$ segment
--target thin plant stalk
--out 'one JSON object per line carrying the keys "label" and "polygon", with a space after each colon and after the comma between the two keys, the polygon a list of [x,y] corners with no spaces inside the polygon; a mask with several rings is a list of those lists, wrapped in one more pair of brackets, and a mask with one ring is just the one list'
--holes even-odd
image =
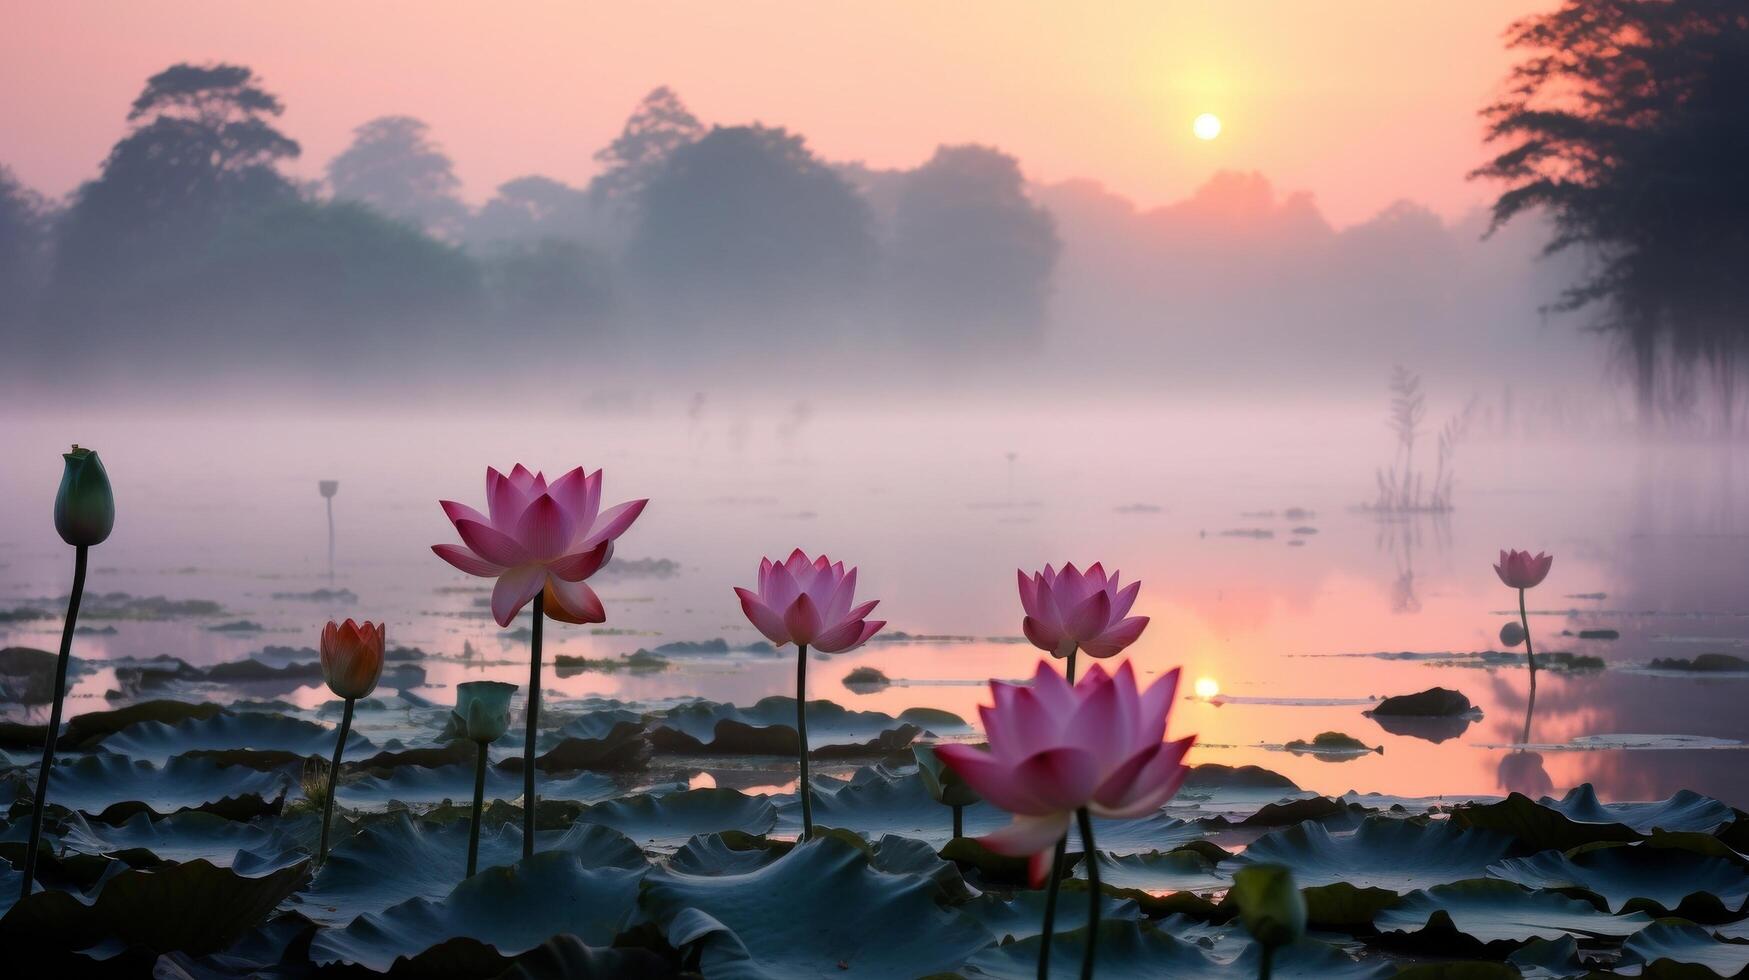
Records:
{"label": "thin plant stalk", "polygon": [[1275,947],[1265,945],[1260,960],[1258,980],[1271,980]]}
{"label": "thin plant stalk", "polygon": [[[1054,853],[1046,899],[1044,930],[1042,935],[1038,977],[1043,980],[1047,977],[1053,926],[1060,881],[1065,868],[1067,834],[1058,842]],[[1077,646],[1071,645],[1066,657],[1066,679],[1070,685],[1074,685],[1076,662]]]}
{"label": "thin plant stalk", "polygon": [[332,583],[335,575],[334,565],[335,549],[335,532],[332,508],[332,497],[325,497],[327,514],[328,534],[328,577]]}
{"label": "thin plant stalk", "polygon": [[484,786],[488,756],[486,742],[476,742],[477,754],[471,826],[467,862],[467,877],[472,877],[476,872],[482,812]]}
{"label": "thin plant stalk", "polygon": [[324,861],[327,853],[330,834],[330,827],[338,777],[340,770],[343,750],[354,714],[355,700],[348,697],[344,702],[344,707],[328,777],[328,787],[324,802],[323,815],[317,858],[318,865]]}
{"label": "thin plant stalk", "polygon": [[535,779],[535,757],[540,691],[543,622],[544,618],[544,590],[533,598],[532,612],[530,682],[527,698],[525,749],[523,764],[524,775],[523,858],[529,858],[534,854],[536,798]]}
{"label": "thin plant stalk", "polygon": [[1065,834],[1057,844],[1050,878],[1047,887],[1044,915],[1041,931],[1040,952],[1037,967],[1037,980],[1048,980],[1051,951],[1055,922],[1057,900],[1060,887],[1060,870],[1065,856],[1067,835]]}
{"label": "thin plant stalk", "polygon": [[801,801],[803,826],[800,839],[805,841],[813,837],[813,826],[809,772],[809,743],[805,717],[807,644],[798,644],[797,679],[797,721],[799,772],[798,790]]}
{"label": "thin plant stalk", "polygon": [[62,714],[64,694],[71,646],[85,582],[88,562],[88,545],[77,545],[75,553],[75,568],[57,663],[50,717],[46,727],[44,751],[35,789],[31,826],[23,869],[20,900],[28,898],[32,889],[45,812],[47,792]]}
{"label": "thin plant stalk", "polygon": [[1536,687],[1536,666],[1528,622],[1525,594],[1526,590],[1520,587],[1519,592],[1519,605],[1529,668],[1529,687],[1530,697],[1534,699]]}
{"label": "thin plant stalk", "polygon": [[1095,848],[1091,816],[1087,808],[1083,807],[1076,812],[1083,846],[1083,856],[1088,872],[1089,906],[1087,925],[1087,936],[1080,974],[1081,980],[1092,980],[1094,974],[1102,896],[1097,852]]}
{"label": "thin plant stalk", "polygon": [[963,837],[963,805],[956,804],[952,806],[952,834],[955,839]]}

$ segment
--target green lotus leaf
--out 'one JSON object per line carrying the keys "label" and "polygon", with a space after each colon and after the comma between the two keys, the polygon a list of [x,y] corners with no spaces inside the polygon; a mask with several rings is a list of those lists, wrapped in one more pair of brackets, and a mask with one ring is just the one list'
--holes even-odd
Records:
{"label": "green lotus leaf", "polygon": [[1627,937],[1653,922],[1643,912],[1613,917],[1585,901],[1547,892],[1532,892],[1510,882],[1494,879],[1474,879],[1420,889],[1405,895],[1397,905],[1380,913],[1373,922],[1381,934],[1396,933],[1399,941],[1426,948],[1484,953],[1521,944],[1531,939],[1558,939],[1570,934],[1592,937]]}
{"label": "green lotus leaf", "polygon": [[[631,771],[643,769],[647,764],[653,749],[642,724],[622,723],[610,729],[600,737],[592,738],[567,737],[548,747],[536,760],[537,769],[551,772],[585,770],[616,771]],[[513,757],[510,761],[520,766],[520,757]]]}
{"label": "green lotus leaf", "polygon": [[298,884],[308,871],[305,861],[287,865],[254,877],[198,860],[147,870],[127,869],[106,879],[94,899],[59,891],[39,891],[16,903],[0,921],[0,943],[8,949],[82,950],[112,939],[158,951],[180,950],[198,954],[221,950],[263,920]]}
{"label": "green lotus leaf", "polygon": [[1233,767],[1217,764],[1202,764],[1192,768],[1179,792],[1166,806],[1169,813],[1186,819],[1223,817],[1231,821],[1239,821],[1251,816],[1265,806],[1313,797],[1311,793],[1303,791],[1291,780],[1271,770],[1252,765]]}
{"label": "green lotus leaf", "polygon": [[520,956],[512,966],[499,976],[498,980],[666,980],[681,976],[675,964],[651,951],[637,948],[591,947],[575,935],[566,934],[553,937],[533,950]]}
{"label": "green lotus leaf", "polygon": [[1591,970],[1580,958],[1577,940],[1572,935],[1556,940],[1533,939],[1508,957],[1506,961],[1528,980],[1563,980],[1587,975]]}
{"label": "green lotus leaf", "polygon": [[[684,753],[796,755],[799,743],[795,727],[795,698],[772,695],[747,708],[710,702],[698,702],[675,708],[651,720],[651,740],[659,751]],[[932,709],[910,709],[895,716],[873,711],[854,711],[827,700],[812,700],[806,705],[811,755],[826,757],[863,755],[904,750],[918,734],[969,734],[972,728],[956,715]]]}
{"label": "green lotus leaf", "polygon": [[[824,780],[816,780],[813,792],[813,815],[816,823],[851,830],[868,837],[896,833],[942,845],[952,837],[952,809],[935,802],[921,773],[897,775],[878,767],[865,767],[857,771],[848,782],[827,789]],[[1008,815],[988,804],[980,802],[962,810],[964,832],[970,837],[988,833],[1010,822]],[[780,833],[799,833],[801,822],[799,798],[790,793],[778,798]]]}
{"label": "green lotus leaf", "polygon": [[1302,886],[1317,886],[1343,882],[1358,888],[1380,888],[1402,892],[1486,875],[1490,865],[1511,853],[1515,843],[1511,837],[1492,831],[1463,829],[1447,821],[1415,821],[1370,815],[1351,835],[1332,835],[1323,825],[1307,822],[1263,836],[1233,860],[1240,866],[1262,861],[1288,867]]}
{"label": "green lotus leaf", "polygon": [[1400,895],[1394,890],[1376,887],[1359,887],[1341,881],[1303,888],[1302,895],[1306,905],[1308,922],[1314,927],[1352,931],[1363,929],[1372,923],[1380,912],[1397,904]]}
{"label": "green lotus leaf", "polygon": [[[1011,897],[1003,897],[990,892],[962,905],[963,910],[981,923],[1002,943],[1041,935],[1046,891],[1026,889],[1015,892]],[[1066,884],[1060,893],[1054,928],[1059,931],[1082,929],[1087,925],[1089,906],[1088,888],[1083,882],[1072,888]],[[1102,921],[1141,920],[1143,911],[1136,901],[1115,897],[1102,891],[1100,901]]]}
{"label": "green lotus leaf", "polygon": [[[176,757],[160,768],[144,761],[132,761],[117,755],[97,754],[57,765],[51,772],[48,804],[80,812],[108,822],[118,822],[143,811],[162,816],[184,810],[203,810],[233,819],[247,819],[279,811],[293,783],[288,773],[222,767],[209,760]],[[0,805],[12,805],[18,786],[0,783]]]}
{"label": "green lotus leaf", "polygon": [[[205,718],[189,718],[173,725],[155,721],[137,722],[103,739],[101,745],[104,751],[138,759],[161,763],[172,756],[195,750],[219,750],[242,749],[291,752],[301,756],[324,758],[331,757],[337,734],[336,729],[314,722],[265,713],[250,712],[241,714],[221,713]],[[356,732],[349,732],[346,751],[349,757],[361,757],[375,750],[370,741]]]}
{"label": "green lotus leaf", "polygon": [[953,770],[942,763],[936,754],[934,745],[912,745],[912,752],[917,763],[919,776],[930,795],[936,802],[948,806],[966,807],[982,802],[982,798]]}
{"label": "green lotus leaf", "polygon": [[563,738],[590,739],[604,739],[624,725],[636,726],[641,731],[646,725],[646,716],[640,712],[621,707],[613,707],[586,712],[564,723],[556,733]]}
{"label": "green lotus leaf", "polygon": [[[1097,976],[1105,980],[1152,980],[1166,976],[1176,980],[1231,980],[1257,977],[1262,948],[1250,943],[1231,963],[1207,955],[1195,945],[1176,938],[1161,929],[1133,921],[1102,921],[1098,932]],[[1393,975],[1391,967],[1359,963],[1328,944],[1306,941],[1277,950],[1273,962],[1273,980],[1382,980]],[[1037,936],[993,946],[971,957],[959,972],[966,978],[1001,980],[1031,980],[1036,976],[1040,942]],[[1056,934],[1051,947],[1050,975],[1065,977],[1078,976],[1088,932],[1084,927]]]}
{"label": "green lotus leaf", "polygon": [[1575,788],[1559,801],[1548,798],[1535,802],[1516,792],[1498,803],[1457,807],[1451,817],[1458,825],[1491,829],[1510,834],[1536,850],[1565,850],[1597,841],[1633,841],[1657,831],[1712,833],[1734,821],[1732,808],[1716,800],[1683,790],[1665,800],[1656,802],[1601,804],[1589,783]]}
{"label": "green lotus leaf", "polygon": [[1343,830],[1354,829],[1368,816],[1368,810],[1361,806],[1330,797],[1315,796],[1284,801],[1263,806],[1240,822],[1239,826],[1256,827],[1279,827],[1295,825],[1305,821],[1314,821]]}
{"label": "green lotus leaf", "polygon": [[[309,885],[293,897],[292,907],[313,921],[326,925],[344,925],[363,913],[382,911],[412,898],[443,899],[465,876],[469,821],[455,820],[439,823],[413,819],[401,812],[392,821],[369,826],[332,846],[328,858]],[[587,867],[608,867],[639,871],[649,864],[640,850],[621,833],[600,825],[576,824],[564,831],[536,831],[536,852],[558,852],[574,855]],[[479,862],[482,868],[512,864],[521,856],[522,830],[518,823],[506,823],[481,830]]]}
{"label": "green lotus leaf", "polygon": [[220,868],[236,867],[254,875],[272,865],[290,863],[308,856],[317,829],[313,818],[259,818],[247,822],[228,819],[208,812],[190,810],[155,819],[145,812],[136,813],[118,825],[93,822],[76,813],[66,823],[58,837],[59,846],[79,852],[114,857],[136,866],[204,860]]}
{"label": "green lotus leaf", "polygon": [[366,912],[342,929],[322,929],[310,943],[310,959],[318,965],[351,964],[381,973],[406,962],[411,972],[496,973],[508,966],[508,961],[560,934],[573,934],[589,946],[609,946],[636,914],[638,890],[645,868],[590,867],[586,856],[574,851],[541,852],[508,866],[489,868],[459,883],[441,899],[416,897],[377,913]]}
{"label": "green lotus leaf", "polygon": [[840,837],[826,836],[800,844],[775,862],[745,874],[697,877],[668,871],[653,871],[645,883],[641,903],[648,916],[665,930],[670,945],[697,950],[701,972],[715,980],[860,976],[877,977],[916,977],[954,968],[975,950],[992,942],[991,933],[965,912],[939,905],[937,883],[920,876],[883,873],[872,868],[868,852]]}
{"label": "green lotus leaf", "polygon": [[777,825],[777,808],[765,797],[746,795],[734,790],[714,788],[685,790],[658,795],[642,794],[585,806],[579,813],[577,820],[612,827],[645,846],[676,847],[696,835],[719,831],[737,830],[756,835],[767,833]]}
{"label": "green lotus leaf", "polygon": [[756,870],[777,860],[788,851],[775,846],[776,842],[734,831],[723,833],[712,833],[695,836],[673,854],[666,863],[669,868],[678,873],[696,876],[743,874]]}
{"label": "green lotus leaf", "polygon": [[1749,970],[1749,942],[1722,940],[1704,928],[1676,920],[1656,922],[1624,942],[1616,972],[1630,976],[1658,972],[1649,968],[1664,965],[1660,961],[1702,967],[1721,977],[1735,977]]}
{"label": "green lotus leaf", "polygon": [[194,703],[172,700],[151,700],[112,710],[86,713],[73,717],[66,725],[57,746],[70,750],[91,748],[107,737],[137,723],[152,722],[173,725],[190,720],[208,719],[223,713],[223,705],[210,702]]}
{"label": "green lotus leaf", "polygon": [[1657,915],[1675,909],[1691,896],[1705,895],[1723,904],[1721,911],[1740,911],[1749,897],[1749,873],[1733,862],[1673,848],[1653,848],[1641,844],[1580,849],[1569,855],[1549,850],[1530,857],[1507,859],[1489,867],[1489,875],[1536,889],[1580,888],[1604,898],[1611,911],[1622,911],[1633,899],[1645,900],[1640,906]]}
{"label": "green lotus leaf", "polygon": [[[693,837],[667,861],[667,867],[675,872],[698,876],[709,876],[747,873],[777,861],[797,845],[793,841],[755,836],[736,831]],[[974,894],[953,862],[945,860],[926,842],[893,835],[883,836],[872,844],[846,830],[816,826],[816,836],[832,836],[865,851],[874,870],[895,874],[917,875],[934,879],[940,887],[942,897],[951,902],[968,901]]]}
{"label": "green lotus leaf", "polygon": [[[471,762],[437,767],[401,766],[388,771],[388,775],[373,775],[342,781],[336,791],[337,804],[348,809],[383,809],[393,802],[416,805],[437,803],[447,800],[465,803],[472,800],[475,772]],[[543,777],[537,781],[537,795],[542,800],[576,800],[593,802],[610,798],[619,790],[609,777],[594,772],[584,772],[565,778]],[[524,787],[519,768],[488,764],[484,799],[515,801],[521,798]],[[474,744],[466,743],[471,752]]]}
{"label": "green lotus leaf", "polygon": [[[1102,848],[1097,855],[1101,885],[1122,889],[1132,889],[1150,893],[1209,890],[1228,887],[1231,877],[1218,871],[1208,857],[1194,848],[1181,847],[1173,850],[1120,855],[1109,853]],[[1077,878],[1087,878],[1086,864],[1083,860],[1077,864],[1074,872]]]}

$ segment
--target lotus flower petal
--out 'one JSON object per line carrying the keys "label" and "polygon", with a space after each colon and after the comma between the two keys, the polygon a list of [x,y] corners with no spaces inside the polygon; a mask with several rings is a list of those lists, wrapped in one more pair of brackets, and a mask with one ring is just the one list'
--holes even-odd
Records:
{"label": "lotus flower petal", "polygon": [[484,577],[495,577],[505,571],[504,566],[497,565],[480,558],[471,551],[461,546],[450,544],[440,544],[432,546],[434,553],[458,569],[468,574]]}
{"label": "lotus flower petal", "polygon": [[544,605],[549,615],[559,621],[578,625],[606,622],[605,610],[598,596],[586,582],[580,581],[573,582],[549,576],[544,587]]}
{"label": "lotus flower petal", "polygon": [[763,557],[758,568],[756,589],[734,589],[750,622],[774,644],[794,643],[807,645],[820,653],[841,653],[865,642],[883,627],[886,621],[869,621],[866,617],[878,606],[878,600],[855,604],[857,571],[822,555],[812,559],[797,548],[782,562]]}
{"label": "lotus flower petal", "polygon": [[548,576],[544,566],[537,564],[525,564],[507,569],[498,579],[491,598],[491,609],[495,620],[502,627],[508,627],[526,603],[540,593]]}

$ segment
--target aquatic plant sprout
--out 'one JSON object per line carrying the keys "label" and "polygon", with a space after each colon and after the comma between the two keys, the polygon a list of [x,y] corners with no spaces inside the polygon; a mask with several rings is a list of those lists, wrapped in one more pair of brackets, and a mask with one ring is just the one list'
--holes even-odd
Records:
{"label": "aquatic plant sprout", "polygon": [[641,498],[601,510],[602,471],[587,474],[578,466],[549,484],[541,472],[531,472],[519,462],[507,477],[490,466],[486,470],[487,514],[451,500],[439,502],[465,544],[433,544],[434,553],[467,574],[497,578],[491,599],[491,611],[497,624],[507,628],[524,606],[533,601],[530,640],[530,677],[527,698],[524,762],[524,858],[534,855],[536,797],[534,760],[539,709],[542,635],[545,616],[571,624],[604,623],[607,615],[599,598],[585,581],[611,559],[615,540],[631,526],[649,501]]}
{"label": "aquatic plant sprout", "polygon": [[41,837],[48,786],[61,719],[72,643],[87,573],[89,548],[105,541],[113,530],[115,515],[113,490],[97,452],[75,444],[63,456],[63,474],[54,503],[53,518],[56,530],[66,544],[75,547],[75,567],[56,665],[50,718],[45,730],[43,755],[35,786],[30,830],[22,873],[21,899],[31,895]]}
{"label": "aquatic plant sprout", "polygon": [[[1176,794],[1189,772],[1183,761],[1196,738],[1165,741],[1166,726],[1181,672],[1175,668],[1140,692],[1130,662],[1108,675],[1100,664],[1093,665],[1079,683],[1072,684],[1041,660],[1030,686],[991,681],[992,705],[979,708],[988,740],[987,750],[961,744],[937,746],[936,756],[983,798],[1013,815],[1010,825],[978,839],[991,852],[1028,859],[1029,880],[1035,888],[1060,878],[1055,855],[1064,842],[1072,819],[1078,823],[1089,872],[1089,937],[1097,936],[1100,893],[1092,818],[1133,819],[1155,812]],[[1041,971],[1048,962],[1056,888],[1047,895],[1041,946]],[[1096,943],[1087,943],[1082,976],[1090,976]]]}
{"label": "aquatic plant sprout", "polygon": [[798,792],[801,799],[803,823],[801,839],[808,839],[813,833],[808,764],[808,740],[806,726],[806,665],[809,646],[823,653],[840,653],[862,645],[885,625],[885,620],[867,620],[879,600],[855,604],[856,567],[846,570],[842,562],[834,563],[824,554],[812,560],[798,547],[782,562],[762,557],[755,591],[738,587],[734,588],[749,621],[777,647],[792,643],[797,646],[797,677],[796,700],[798,747]]}
{"label": "aquatic plant sprout", "polygon": [[323,814],[317,854],[318,864],[326,858],[335,792],[342,756],[354,714],[355,702],[369,695],[377,685],[384,665],[386,634],[385,625],[368,621],[356,623],[350,618],[343,623],[327,622],[320,639],[320,661],[325,681],[330,690],[345,701],[332,761],[327,774],[327,790],[323,803]]}

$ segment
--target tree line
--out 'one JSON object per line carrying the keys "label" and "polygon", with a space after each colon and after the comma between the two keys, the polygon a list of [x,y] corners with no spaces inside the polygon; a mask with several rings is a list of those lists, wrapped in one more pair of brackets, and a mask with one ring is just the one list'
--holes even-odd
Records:
{"label": "tree line", "polygon": [[477,209],[463,202],[453,165],[424,122],[404,115],[367,120],[317,183],[301,183],[286,172],[302,148],[277,125],[285,107],[248,66],[177,64],[151,77],[127,111],[128,129],[92,178],[59,203],[35,194],[0,165],[0,319],[29,353],[110,353],[132,360],[281,356],[396,350],[412,339],[454,350],[535,335],[583,342],[604,333],[665,333],[729,346],[753,341],[827,345],[856,333],[927,345],[1032,334],[1044,319],[1060,245],[1050,216],[1030,200],[1017,161],[982,145],[944,146],[916,169],[885,171],[822,161],[799,134],[763,125],[705,125],[665,86],[644,97],[615,139],[596,154],[600,172],[582,186],[532,173],[506,182]]}

